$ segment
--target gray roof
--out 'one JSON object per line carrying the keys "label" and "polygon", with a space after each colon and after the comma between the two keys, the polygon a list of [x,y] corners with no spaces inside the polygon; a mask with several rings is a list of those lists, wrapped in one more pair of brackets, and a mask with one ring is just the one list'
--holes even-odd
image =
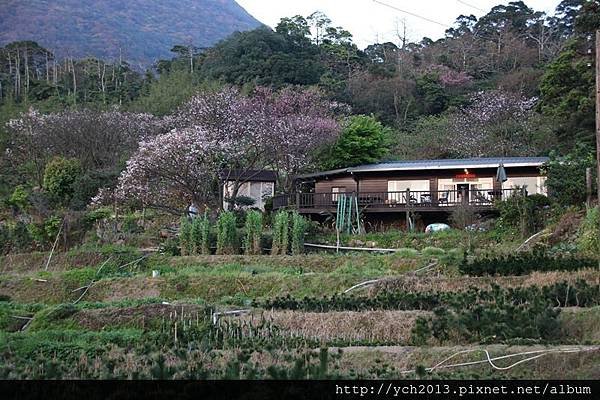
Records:
{"label": "gray roof", "polygon": [[506,167],[540,166],[548,161],[548,157],[498,157],[494,158],[480,158],[458,159],[423,160],[401,161],[389,162],[359,166],[348,168],[348,172],[363,172],[386,171],[419,170],[451,169],[468,168],[497,168],[501,163]]}
{"label": "gray roof", "polygon": [[359,166],[320,172],[296,176],[296,179],[305,179],[349,173],[382,172],[393,171],[428,170],[436,170],[474,168],[497,168],[501,163],[506,167],[540,167],[550,159],[547,157],[496,157],[492,158],[478,158],[456,159],[420,160],[413,160],[386,162]]}
{"label": "gray roof", "polygon": [[220,173],[220,179],[230,181],[239,180],[249,182],[249,181],[270,182],[276,182],[277,178],[276,172],[271,170],[221,170]]}
{"label": "gray roof", "polygon": [[350,168],[344,168],[340,169],[324,171],[320,172],[310,173],[299,175],[296,176],[295,179],[308,179],[317,177],[334,175],[347,173],[349,169]]}

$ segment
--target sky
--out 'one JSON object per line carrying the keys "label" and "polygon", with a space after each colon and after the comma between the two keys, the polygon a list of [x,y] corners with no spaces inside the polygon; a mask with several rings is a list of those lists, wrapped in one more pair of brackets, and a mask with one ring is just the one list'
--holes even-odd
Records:
{"label": "sky", "polygon": [[[397,33],[403,31],[403,24],[406,24],[406,35],[410,41],[419,41],[426,36],[434,40],[443,37],[445,31],[460,14],[472,14],[479,18],[487,13],[495,5],[508,3],[508,1],[490,0],[379,0],[385,3],[413,14],[417,14],[435,22],[431,22],[390,8],[371,0],[235,0],[258,20],[272,27],[276,26],[281,18],[298,15],[307,16],[316,11],[322,11],[331,19],[334,26],[341,26],[354,34],[354,41],[361,49],[373,43],[386,41],[399,42]],[[542,11],[552,14],[560,0],[524,0],[527,5],[537,11]]]}

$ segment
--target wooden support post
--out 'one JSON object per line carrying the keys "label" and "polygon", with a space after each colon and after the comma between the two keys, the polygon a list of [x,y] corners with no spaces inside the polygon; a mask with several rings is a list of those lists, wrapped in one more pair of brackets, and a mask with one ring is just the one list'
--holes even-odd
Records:
{"label": "wooden support post", "polygon": [[595,67],[596,71],[596,150],[597,172],[597,197],[598,207],[600,207],[600,30],[596,30],[596,63]]}
{"label": "wooden support post", "polygon": [[407,232],[408,232],[412,231],[411,227],[410,214],[411,201],[410,196],[410,188],[408,188],[407,187],[405,196],[406,210],[407,208],[406,215],[406,222]]}
{"label": "wooden support post", "polygon": [[592,181],[593,181],[592,176],[592,168],[587,167],[589,168],[586,168],[586,206],[588,209],[592,207],[592,192],[593,194],[592,186],[593,188]]}

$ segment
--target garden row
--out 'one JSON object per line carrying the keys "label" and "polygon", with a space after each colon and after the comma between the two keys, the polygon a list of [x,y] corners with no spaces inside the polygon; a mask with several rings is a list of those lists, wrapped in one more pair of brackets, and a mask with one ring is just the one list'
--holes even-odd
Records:
{"label": "garden row", "polygon": [[574,271],[586,268],[598,268],[600,265],[600,260],[596,259],[586,258],[558,256],[550,256],[542,252],[527,253],[490,258],[481,258],[468,262],[466,255],[459,267],[460,272],[466,275],[476,276],[491,275],[502,275],[507,276],[522,275],[530,273],[534,271]]}
{"label": "garden row", "polygon": [[[210,255],[214,247],[216,255],[228,255],[239,254],[254,255],[263,254],[265,238],[263,234],[264,225],[263,214],[255,209],[245,213],[245,220],[243,224],[243,233],[239,235],[238,230],[239,219],[236,213],[229,211],[221,212],[214,226],[212,225],[207,213],[202,216],[191,218],[184,217],[181,221],[179,235],[179,247],[182,255]],[[305,219],[296,212],[279,211],[274,217],[272,225],[272,236],[269,250],[272,255],[284,255],[290,253],[294,255],[301,254],[303,250],[304,238],[308,223]]]}
{"label": "garden row", "polygon": [[503,288],[495,284],[491,290],[472,288],[466,291],[452,292],[412,292],[398,291],[380,292],[373,296],[335,295],[327,297],[305,297],[300,299],[294,298],[289,295],[261,301],[255,301],[254,306],[266,309],[280,309],[310,311],[319,312],[344,311],[383,310],[424,310],[431,311],[440,306],[454,307],[458,309],[467,307],[477,304],[505,304],[520,305],[537,301],[543,301],[547,304],[557,307],[577,306],[582,307],[592,307],[600,304],[600,285],[591,285],[581,279],[573,284],[564,282],[542,287],[535,286],[511,288]]}

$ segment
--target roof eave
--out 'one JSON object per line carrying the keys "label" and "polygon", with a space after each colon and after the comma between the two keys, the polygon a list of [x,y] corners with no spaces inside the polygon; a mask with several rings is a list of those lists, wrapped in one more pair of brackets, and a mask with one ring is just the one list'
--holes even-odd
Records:
{"label": "roof eave", "polygon": [[[480,168],[497,168],[500,163],[492,163],[490,164],[467,164],[448,166],[422,166],[400,167],[376,168],[349,168],[347,172],[363,173],[368,172],[377,172],[400,171],[425,170],[445,170],[471,168],[471,169]],[[504,164],[505,168],[520,167],[540,167],[545,163],[534,162],[530,163]]]}

